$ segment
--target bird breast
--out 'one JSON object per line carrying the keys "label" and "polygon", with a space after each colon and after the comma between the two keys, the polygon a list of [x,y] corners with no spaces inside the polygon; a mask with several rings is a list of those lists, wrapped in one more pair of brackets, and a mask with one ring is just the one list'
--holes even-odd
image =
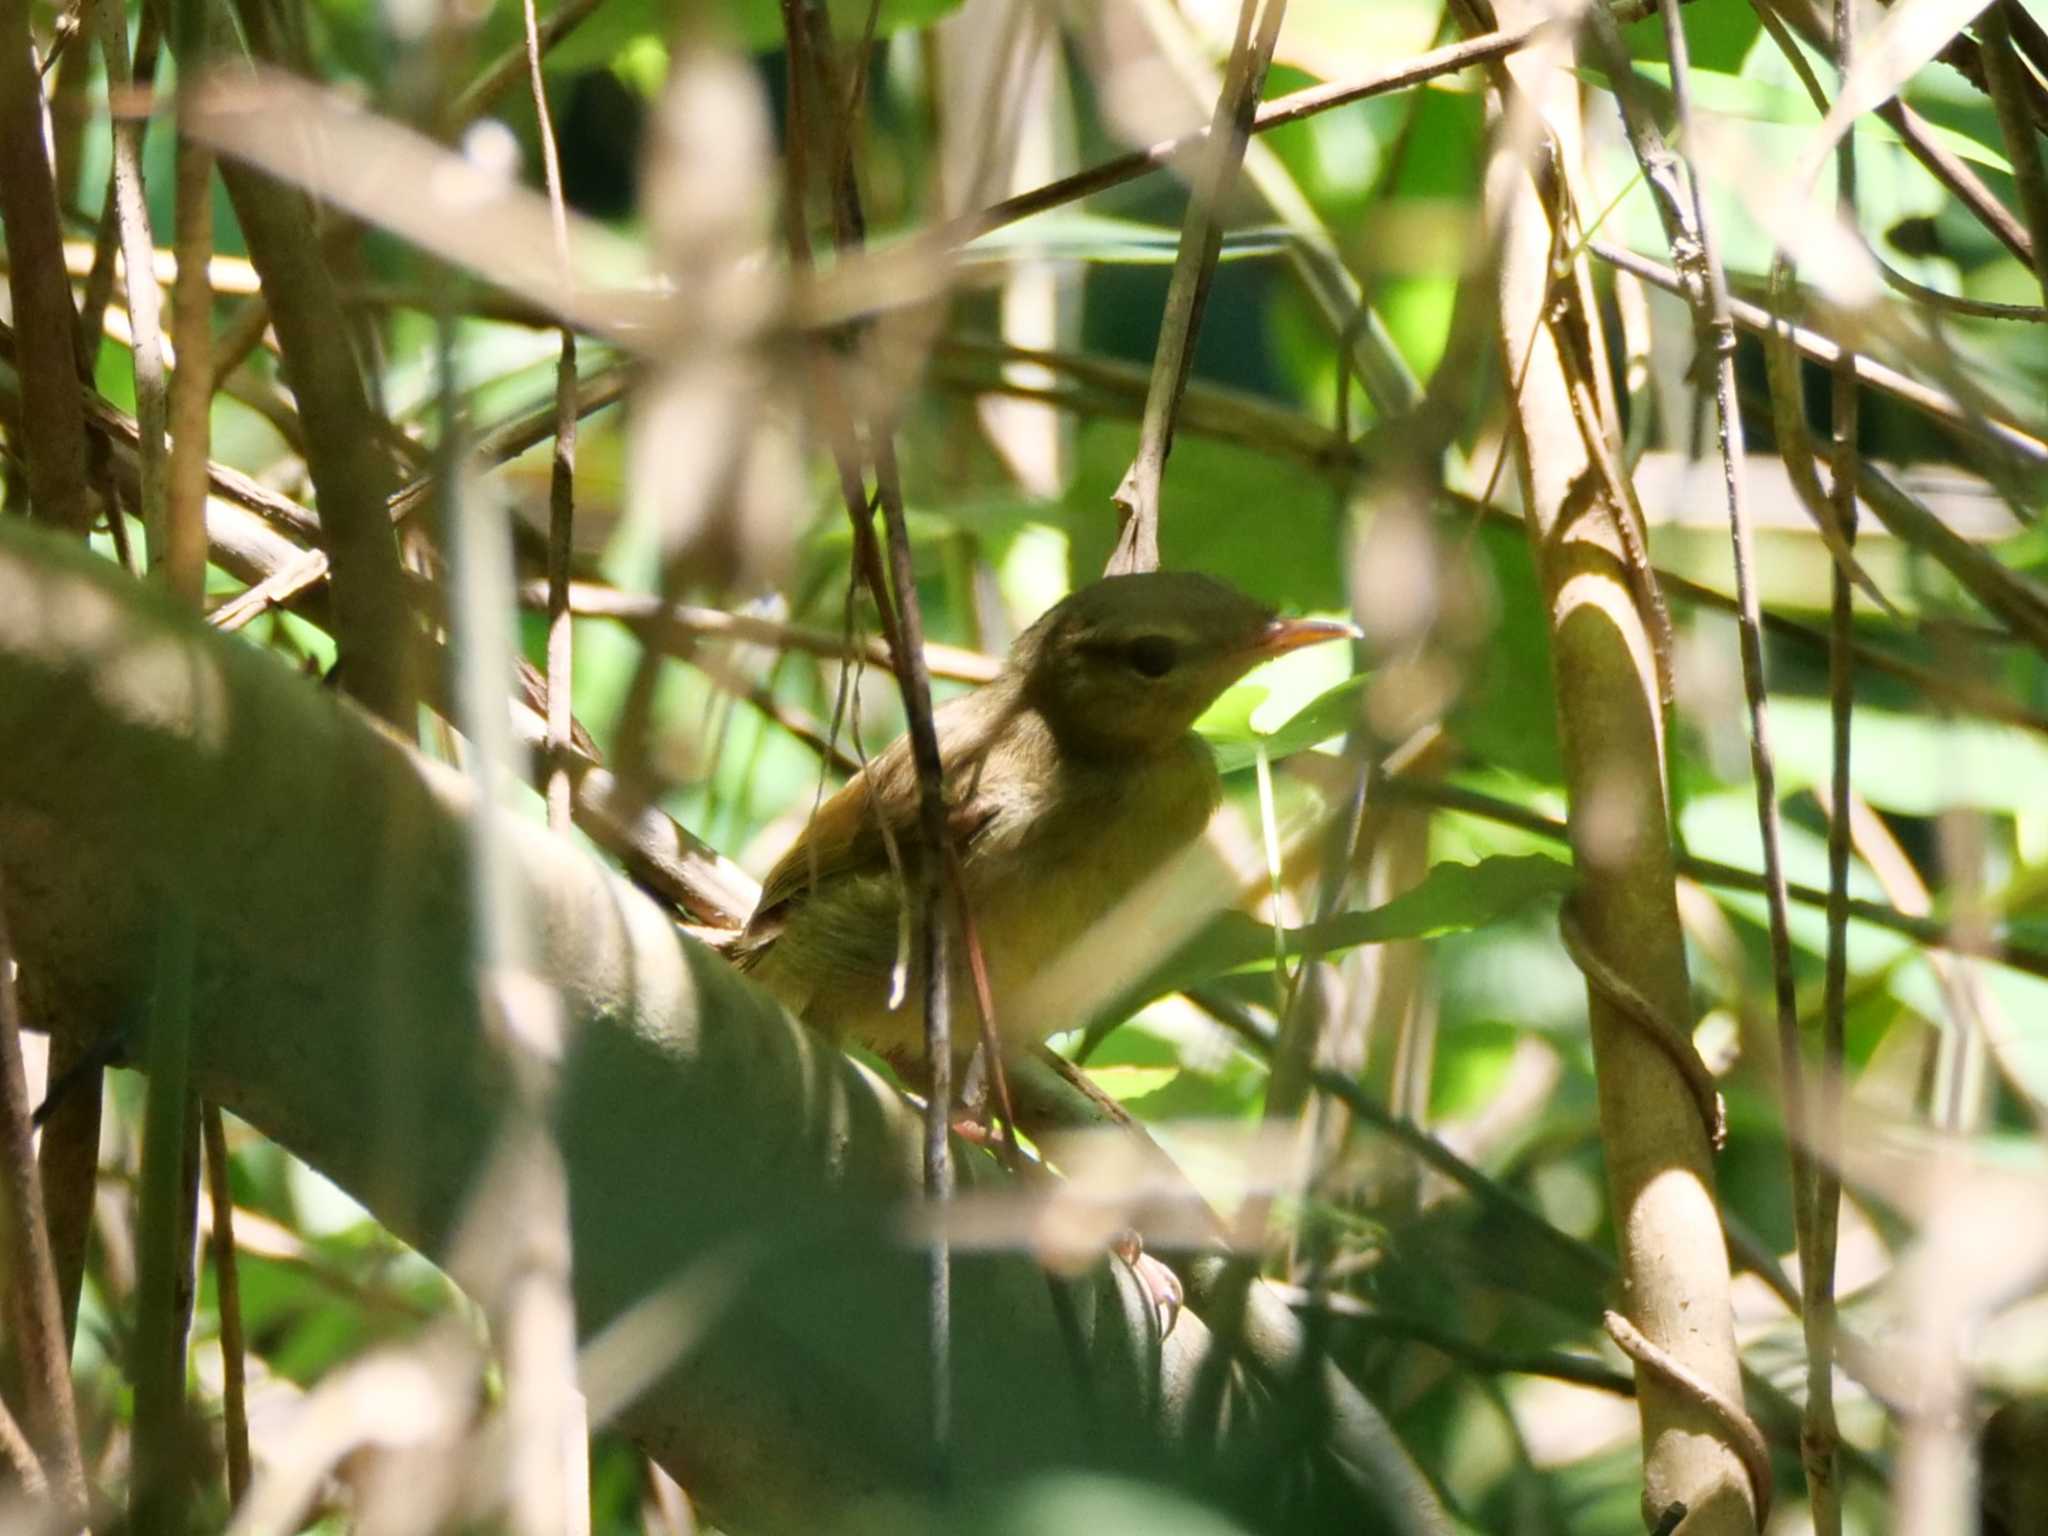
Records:
{"label": "bird breast", "polygon": [[[1066,758],[1026,720],[1027,737],[1010,736],[1009,745],[1040,758],[1040,772],[987,773],[964,761],[949,775],[950,821],[966,838],[958,851],[973,935],[987,966],[998,1033],[1011,1049],[1086,1023],[1087,1002],[1075,1002],[1071,986],[1048,989],[1035,984],[1080,940],[1106,921],[1144,926],[1145,914],[1117,910],[1120,903],[1204,830],[1220,796],[1220,782],[1206,745],[1191,734],[1167,749],[1119,763]],[[908,1068],[923,1054],[922,986],[914,963],[896,1007],[889,1006],[899,952],[902,883],[882,866],[831,876],[789,902],[767,941],[744,961],[756,981],[829,1038],[860,1044]],[[963,1057],[979,1036],[965,942],[952,949],[952,1035]],[[1048,1005],[1048,993],[1068,1000]]]}
{"label": "bird breast", "polygon": [[[1030,1006],[1035,982],[1080,939],[1107,919],[1142,927],[1145,914],[1116,910],[1136,888],[1202,832],[1215,809],[1220,785],[1206,745],[1190,736],[1166,751],[1108,771],[1099,763],[1064,767],[1054,782],[1027,783],[1010,802],[993,804],[963,863],[971,921],[989,973],[998,1030],[1008,1045],[1020,1045],[1087,1022],[1085,1018],[1036,1016]],[[957,992],[956,1019],[973,994]],[[1132,943],[1142,945],[1144,934],[1133,932]]]}

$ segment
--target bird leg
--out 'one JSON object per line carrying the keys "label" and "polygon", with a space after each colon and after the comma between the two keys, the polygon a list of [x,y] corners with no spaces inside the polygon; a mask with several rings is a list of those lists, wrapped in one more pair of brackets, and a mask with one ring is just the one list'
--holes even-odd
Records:
{"label": "bird leg", "polygon": [[1164,1261],[1144,1251],[1142,1236],[1135,1228],[1124,1228],[1111,1239],[1108,1251],[1129,1268],[1152,1304],[1161,1340],[1170,1334],[1185,1303],[1185,1290],[1178,1276]]}

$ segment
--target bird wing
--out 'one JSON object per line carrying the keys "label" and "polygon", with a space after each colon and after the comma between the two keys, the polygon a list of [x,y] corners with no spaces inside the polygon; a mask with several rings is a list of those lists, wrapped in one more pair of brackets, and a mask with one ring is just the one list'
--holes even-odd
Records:
{"label": "bird wing", "polygon": [[[908,735],[897,739],[818,808],[804,831],[766,876],[756,908],[735,950],[743,964],[768,946],[780,932],[794,906],[814,890],[842,877],[880,873],[891,868],[890,841],[907,867],[915,867],[922,845],[919,829],[919,790]],[[973,795],[972,784],[992,733],[989,689],[942,705],[933,717],[945,770],[949,841],[959,849],[985,828],[995,809]]]}

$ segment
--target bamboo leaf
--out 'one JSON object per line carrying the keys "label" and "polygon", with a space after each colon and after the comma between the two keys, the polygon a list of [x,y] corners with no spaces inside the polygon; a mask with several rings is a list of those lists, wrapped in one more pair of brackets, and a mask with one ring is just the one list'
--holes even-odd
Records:
{"label": "bamboo leaf", "polygon": [[1272,926],[1240,911],[1220,914],[1103,1015],[1126,1016],[1145,1002],[1235,972],[1270,967],[1279,958],[1333,954],[1364,944],[1426,939],[1494,926],[1519,914],[1535,902],[1569,892],[1577,878],[1570,865],[1546,855],[1492,856],[1473,863],[1437,863],[1416,887],[1373,909],[1344,913],[1320,923],[1280,931],[1277,947]]}

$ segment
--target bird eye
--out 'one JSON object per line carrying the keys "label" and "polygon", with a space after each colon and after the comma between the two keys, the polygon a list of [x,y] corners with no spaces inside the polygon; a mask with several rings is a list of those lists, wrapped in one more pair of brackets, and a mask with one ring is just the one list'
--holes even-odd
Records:
{"label": "bird eye", "polygon": [[1132,641],[1126,650],[1126,659],[1133,669],[1147,678],[1160,678],[1173,669],[1177,661],[1177,648],[1172,639],[1162,635],[1147,635]]}

